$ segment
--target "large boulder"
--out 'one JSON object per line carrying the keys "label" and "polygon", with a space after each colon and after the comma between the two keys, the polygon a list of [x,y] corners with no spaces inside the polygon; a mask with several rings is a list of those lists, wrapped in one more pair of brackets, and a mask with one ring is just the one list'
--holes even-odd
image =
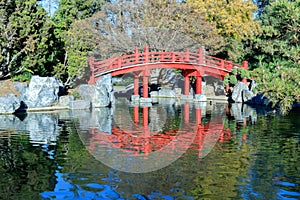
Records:
{"label": "large boulder", "polygon": [[106,74],[108,75],[101,76],[97,81],[95,85],[95,90],[96,88],[95,95],[96,98],[94,98],[92,103],[93,107],[105,107],[110,106],[113,101],[114,97],[113,91],[113,87],[112,78],[110,74]]}
{"label": "large boulder", "polygon": [[14,87],[17,92],[21,93],[22,91],[23,90],[28,86],[27,83],[23,82],[13,82]]}
{"label": "large boulder", "polygon": [[238,82],[234,87],[233,90],[232,95],[231,97],[233,101],[239,103],[243,102],[243,97],[242,95],[244,90],[245,93],[245,90],[249,90],[247,85],[246,84],[242,82]]}
{"label": "large boulder", "polygon": [[86,101],[90,101],[92,103],[92,107],[106,107],[110,106],[113,101],[114,97],[113,91],[112,78],[110,74],[106,74],[108,75],[101,76],[98,80],[95,85],[87,84],[80,85],[78,89],[79,94],[82,99]]}
{"label": "large boulder", "polygon": [[15,112],[19,108],[21,104],[19,99],[13,94],[7,94],[6,96],[2,97],[0,97],[0,114],[11,114]]}
{"label": "large boulder", "polygon": [[29,86],[22,91],[20,96],[21,100],[22,101],[23,101],[28,108],[32,108],[47,107],[54,106],[58,103],[59,97],[58,95],[60,87],[61,86],[58,80],[54,77],[45,77],[33,76],[31,79]]}

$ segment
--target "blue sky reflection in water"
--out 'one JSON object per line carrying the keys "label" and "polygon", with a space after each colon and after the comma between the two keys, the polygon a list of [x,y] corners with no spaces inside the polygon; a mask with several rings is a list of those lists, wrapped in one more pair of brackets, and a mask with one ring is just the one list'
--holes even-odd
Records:
{"label": "blue sky reflection in water", "polygon": [[[199,105],[189,104],[187,113],[185,105],[163,104],[154,105],[148,109],[148,136],[138,128],[144,127],[144,118],[143,108],[138,108],[138,115],[134,115],[135,108],[117,104],[113,114],[107,117],[108,110],[104,109],[99,112],[76,111],[71,116],[69,111],[61,111],[57,113],[29,113],[25,116],[0,116],[0,127],[1,133],[0,142],[1,164],[0,199],[299,199],[300,195],[299,153],[300,129],[300,112],[295,112],[285,117],[261,109],[238,105],[226,106],[225,104]],[[91,147],[98,149],[98,153],[107,152],[108,157],[114,157],[112,148],[118,148],[117,154],[125,154],[146,159],[149,154],[161,150],[162,158],[171,153],[172,148],[168,149],[164,148],[173,141],[184,137],[187,127],[196,132],[191,143],[174,143],[173,151],[179,152],[180,156],[167,165],[145,173],[130,173],[115,169],[94,157]],[[209,141],[218,136],[216,143],[203,143],[203,137],[208,135],[210,128],[218,134],[205,138]],[[212,144],[210,151],[203,156],[203,150],[207,144]],[[195,124],[201,125],[200,129],[195,129]],[[199,120],[199,107],[201,111]],[[161,162],[157,157],[157,163]]]}

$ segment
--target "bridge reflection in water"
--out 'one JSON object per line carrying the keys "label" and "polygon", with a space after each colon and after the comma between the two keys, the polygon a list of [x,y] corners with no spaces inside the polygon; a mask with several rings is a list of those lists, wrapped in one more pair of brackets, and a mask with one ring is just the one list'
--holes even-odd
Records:
{"label": "bridge reflection in water", "polygon": [[149,107],[145,106],[143,107],[135,106],[131,107],[124,105],[117,105],[113,112],[112,119],[109,120],[98,117],[98,121],[108,127],[111,121],[111,129],[107,128],[97,127],[91,128],[88,133],[81,134],[81,138],[83,143],[94,157],[103,163],[112,168],[122,171],[134,173],[141,173],[154,171],[167,166],[178,159],[189,149],[197,152],[199,158],[205,157],[212,149],[218,141],[223,141],[230,138],[230,131],[224,130],[223,119],[225,116],[225,104],[220,104],[220,112],[213,112],[206,114],[206,104],[193,104],[186,103],[182,105],[169,104],[165,105],[156,105]]}

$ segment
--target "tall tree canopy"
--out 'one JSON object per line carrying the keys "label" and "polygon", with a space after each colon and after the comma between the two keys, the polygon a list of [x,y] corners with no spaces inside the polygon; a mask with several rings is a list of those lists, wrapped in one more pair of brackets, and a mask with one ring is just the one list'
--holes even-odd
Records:
{"label": "tall tree canopy", "polygon": [[260,18],[263,32],[253,41],[253,46],[250,59],[252,65],[258,68],[254,70],[253,75],[258,84],[260,90],[272,101],[274,105],[280,105],[284,112],[285,111],[289,110],[294,102],[300,102],[300,75],[300,19],[299,15],[300,11],[300,1],[281,0],[277,1],[270,1],[270,5],[266,7]]}
{"label": "tall tree canopy", "polygon": [[135,47],[143,48],[146,45],[154,50],[167,51],[183,51],[187,48],[196,49],[200,47],[204,47],[208,50],[210,54],[215,54],[221,51],[225,44],[223,37],[217,34],[215,26],[210,24],[200,15],[193,12],[187,4],[182,3],[175,1],[155,0],[157,1],[119,1],[112,3],[107,3],[103,8],[103,10],[92,17],[93,24],[99,35],[97,40],[98,46],[98,55],[104,58],[132,52]]}
{"label": "tall tree canopy", "polygon": [[245,45],[247,41],[254,37],[260,32],[260,28],[259,23],[255,20],[253,16],[257,8],[252,2],[251,0],[230,0],[232,1],[224,0],[187,0],[187,3],[193,8],[194,12],[204,16],[206,20],[217,27],[217,33],[225,37],[227,43],[225,48],[216,56],[223,58],[232,60],[236,62],[240,62],[245,59],[245,55],[247,54],[247,49]]}
{"label": "tall tree canopy", "polygon": [[96,12],[100,11],[102,6],[103,2],[102,0],[59,0],[59,6],[57,11],[54,16],[53,21],[56,22],[56,26],[62,30],[68,30],[73,22],[77,20],[81,20],[90,17]]}
{"label": "tall tree canopy", "polygon": [[262,32],[253,42],[253,50],[255,53],[254,59],[258,62],[254,65],[259,66],[261,62],[268,64],[268,67],[273,68],[280,66],[287,67],[299,67],[300,63],[300,19],[299,15],[300,11],[300,1],[281,0],[279,1],[274,1],[270,2],[270,5],[265,8],[265,10],[260,17]]}
{"label": "tall tree canopy", "polygon": [[83,72],[88,66],[87,57],[87,52],[92,50],[93,44],[92,42],[88,43],[83,41],[89,41],[88,36],[89,32],[84,32],[86,26],[78,27],[79,21],[91,17],[95,13],[101,10],[103,2],[102,0],[60,0],[58,9],[54,16],[52,20],[55,24],[55,28],[56,34],[59,39],[59,43],[57,43],[56,50],[58,53],[58,57],[59,63],[55,66],[54,70],[54,74],[63,81],[65,86],[69,86],[73,84],[75,80],[82,78]]}
{"label": "tall tree canopy", "polygon": [[29,0],[25,1],[21,0],[0,0],[0,74],[0,78],[5,78],[24,73],[30,74],[37,73],[41,75],[45,75],[49,74],[53,62],[55,58],[50,49],[54,46],[53,35],[53,28],[48,19],[46,12],[41,7],[37,5],[37,0]]}
{"label": "tall tree canopy", "polygon": [[186,0],[193,7],[196,12],[205,15],[206,20],[216,24],[219,33],[228,36],[238,39],[250,38],[258,32],[259,28],[259,24],[254,20],[253,15],[257,8],[251,0],[230,0],[232,1],[224,0]]}

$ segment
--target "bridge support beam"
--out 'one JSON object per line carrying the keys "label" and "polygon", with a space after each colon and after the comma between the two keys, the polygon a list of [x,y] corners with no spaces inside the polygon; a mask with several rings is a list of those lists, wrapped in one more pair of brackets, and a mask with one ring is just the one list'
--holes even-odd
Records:
{"label": "bridge support beam", "polygon": [[148,98],[149,95],[148,94],[149,90],[148,92],[148,88],[149,82],[148,84],[150,73],[151,72],[147,69],[145,69],[143,73],[143,98]]}
{"label": "bridge support beam", "polygon": [[195,93],[198,94],[202,94],[202,77],[200,73],[198,72],[197,71],[196,80],[196,89]]}
{"label": "bridge support beam", "polygon": [[138,95],[139,83],[139,77],[140,76],[136,75],[134,77],[134,95]]}
{"label": "bridge support beam", "polygon": [[190,89],[190,80],[188,75],[184,75],[184,95],[189,95]]}

